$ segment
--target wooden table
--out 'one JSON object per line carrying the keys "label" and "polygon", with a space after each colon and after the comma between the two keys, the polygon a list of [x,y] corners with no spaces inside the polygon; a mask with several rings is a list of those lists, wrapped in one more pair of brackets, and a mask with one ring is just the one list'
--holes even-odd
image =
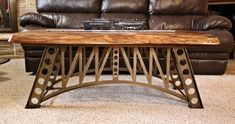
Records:
{"label": "wooden table", "polygon": [[[51,98],[52,97],[71,90],[94,85],[115,83],[136,84],[134,85],[144,86],[165,92],[177,97],[188,102],[190,108],[203,108],[201,100],[187,52],[185,48],[187,46],[218,45],[220,41],[216,37],[208,34],[197,32],[175,31],[92,31],[70,30],[55,30],[41,30],[17,33],[13,35],[10,41],[16,43],[35,45],[45,45],[47,46],[43,54],[36,76],[32,90],[27,103],[26,108],[38,108],[42,102]],[[75,56],[70,55],[70,69],[68,73],[65,72],[65,54],[67,50],[71,53],[71,47],[76,48],[76,52]],[[108,71],[112,75],[112,79],[106,80],[102,79],[103,73],[104,71]],[[77,75],[79,78],[77,84],[69,85],[69,79]],[[88,73],[94,73],[94,81],[88,81],[84,80],[87,74]],[[137,74],[144,74],[146,78],[145,82],[141,81],[137,79]],[[125,75],[129,75],[130,79],[121,79],[120,76],[122,71],[126,71]],[[159,56],[163,57],[166,66],[164,71],[161,63],[160,63]],[[92,49],[88,56],[86,50],[88,46],[91,50]],[[78,74],[74,71],[77,66],[80,68]],[[154,81],[155,77],[162,80],[159,82]],[[120,63],[125,63],[125,67],[120,67]],[[92,62],[94,62],[94,68],[90,68]],[[61,71],[61,76],[57,76],[60,69]],[[147,58],[148,62],[144,62],[143,58]]]}

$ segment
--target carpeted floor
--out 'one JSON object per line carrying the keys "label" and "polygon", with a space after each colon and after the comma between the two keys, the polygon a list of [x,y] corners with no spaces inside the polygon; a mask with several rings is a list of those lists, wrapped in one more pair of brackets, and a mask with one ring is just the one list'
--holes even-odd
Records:
{"label": "carpeted floor", "polygon": [[27,99],[27,98],[31,89],[34,78],[24,71],[24,59],[19,59],[17,60],[12,60],[8,63],[0,65],[0,124],[19,124],[59,124],[61,123],[68,124],[72,123],[77,124],[122,124],[126,123],[131,124],[139,124],[148,123],[146,124],[168,123],[213,124],[235,124],[235,75],[209,76],[196,76],[202,100],[204,105],[204,109],[189,109],[186,103],[178,99],[157,91],[142,87],[129,85],[104,85],[75,90],[58,96],[44,103],[41,109],[24,109]]}

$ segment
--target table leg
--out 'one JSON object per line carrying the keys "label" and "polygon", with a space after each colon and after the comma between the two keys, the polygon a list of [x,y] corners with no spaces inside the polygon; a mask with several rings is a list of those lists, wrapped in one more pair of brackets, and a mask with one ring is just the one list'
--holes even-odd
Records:
{"label": "table leg", "polygon": [[[55,72],[53,71],[54,65],[59,65],[55,63],[61,61],[56,61],[57,56],[59,49],[55,47],[51,47],[49,46],[45,48],[43,55],[41,59],[40,65],[39,65],[35,80],[27,103],[26,108],[39,108],[43,97],[45,94],[46,89],[49,81],[53,81],[50,79],[50,75]],[[52,84],[55,82],[51,82]],[[54,76],[53,79],[54,81]]]}
{"label": "table leg", "polygon": [[181,83],[182,84],[189,104],[190,109],[191,108],[203,108],[203,107],[200,96],[197,86],[194,76],[193,69],[192,71],[191,63],[190,63],[187,51],[185,48],[174,48],[173,51],[173,59],[176,65],[176,69],[178,72]]}
{"label": "table leg", "polygon": [[233,59],[235,59],[235,46],[234,44],[233,55]]}

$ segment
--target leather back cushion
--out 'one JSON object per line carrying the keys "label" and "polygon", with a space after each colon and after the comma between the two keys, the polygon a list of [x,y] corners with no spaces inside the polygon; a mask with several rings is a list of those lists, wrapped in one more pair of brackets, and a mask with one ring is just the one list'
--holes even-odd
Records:
{"label": "leather back cushion", "polygon": [[102,12],[105,13],[147,13],[148,11],[149,4],[149,0],[103,0],[102,5]]}
{"label": "leather back cushion", "polygon": [[101,16],[97,13],[42,13],[42,15],[43,15],[54,20],[56,22],[54,22],[56,26],[56,28],[66,28],[75,29],[79,29],[83,28],[83,21],[86,20],[95,18],[99,18]]}
{"label": "leather back cushion", "polygon": [[98,13],[100,12],[101,4],[101,0],[37,0],[37,11],[40,12],[61,12],[59,13],[72,12],[76,13],[83,12],[89,12]]}
{"label": "leather back cushion", "polygon": [[150,14],[168,14],[168,15],[172,14],[176,15],[176,14],[180,15],[191,14],[206,14],[208,10],[208,0],[150,0],[150,7],[149,5]]}

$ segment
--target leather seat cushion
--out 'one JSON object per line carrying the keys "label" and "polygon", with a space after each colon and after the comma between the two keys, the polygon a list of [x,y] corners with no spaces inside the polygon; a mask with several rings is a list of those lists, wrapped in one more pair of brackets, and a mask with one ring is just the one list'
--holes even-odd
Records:
{"label": "leather seat cushion", "polygon": [[209,52],[192,52],[190,50],[188,54],[190,59],[197,59],[212,60],[224,60],[229,59],[229,54],[227,53],[223,53]]}
{"label": "leather seat cushion", "polygon": [[190,60],[193,68],[193,70],[195,74],[206,75],[221,75],[225,73],[227,66],[227,60],[204,60],[192,59]]}

